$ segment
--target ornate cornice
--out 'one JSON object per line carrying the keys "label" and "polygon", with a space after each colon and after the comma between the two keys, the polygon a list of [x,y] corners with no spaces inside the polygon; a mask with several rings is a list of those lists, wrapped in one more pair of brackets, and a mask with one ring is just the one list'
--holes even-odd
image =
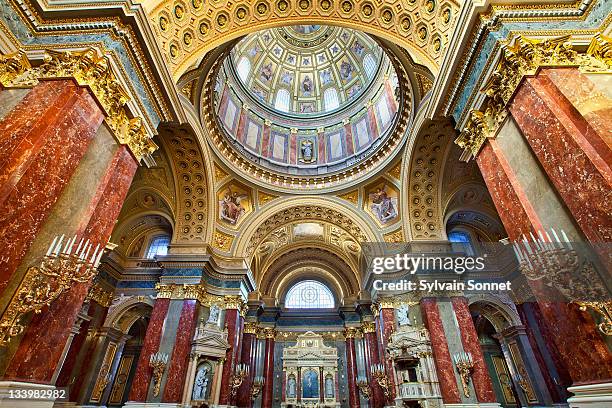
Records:
{"label": "ornate cornice", "polygon": [[574,50],[569,35],[553,39],[539,40],[519,36],[503,48],[500,58],[495,69],[481,90],[486,96],[482,109],[470,111],[468,120],[462,132],[454,142],[464,150],[460,160],[467,161],[477,155],[487,138],[494,138],[499,128],[507,116],[507,111],[506,107],[511,100],[524,77],[536,75],[539,69],[543,67],[554,67],[575,66],[586,72],[607,72],[612,68],[612,47],[610,43],[610,39],[602,35],[597,35],[593,39],[586,53],[581,54]]}
{"label": "ornate cornice", "polygon": [[117,80],[111,68],[108,58],[99,55],[94,48],[89,48],[79,52],[73,51],[60,52],[52,50],[47,50],[42,64],[35,67],[31,66],[23,51],[5,56],[0,56],[0,78],[2,85],[7,88],[27,88],[35,86],[41,80],[64,78],[74,79],[80,86],[87,87],[98,102],[104,111],[106,121],[118,143],[127,146],[138,161],[148,158],[158,148],[144,126],[142,118],[138,117],[131,118],[125,105],[130,99],[124,88]]}
{"label": "ornate cornice", "polygon": [[155,287],[157,294],[156,299],[163,299],[186,300],[188,299],[196,300],[202,305],[207,306],[216,305],[223,309],[238,309],[241,315],[244,315],[246,311],[246,304],[244,300],[241,296],[229,295],[224,296],[211,294],[207,292],[204,286],[197,284],[162,284],[158,283]]}

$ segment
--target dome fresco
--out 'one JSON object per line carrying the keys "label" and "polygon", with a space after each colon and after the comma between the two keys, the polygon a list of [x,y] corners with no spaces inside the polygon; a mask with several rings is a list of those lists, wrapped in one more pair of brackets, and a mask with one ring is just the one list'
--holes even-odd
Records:
{"label": "dome fresco", "polygon": [[382,60],[387,58],[381,48],[366,34],[352,30],[337,27],[313,25],[300,25],[267,30],[246,37],[231,52],[231,66],[235,71],[235,75],[254,98],[268,108],[281,112],[302,115],[331,112],[341,108],[360,97],[376,79],[379,73]]}
{"label": "dome fresco", "polygon": [[276,28],[251,34],[238,43],[223,63],[217,75],[214,90],[214,107],[219,127],[226,141],[250,163],[259,165],[278,174],[320,176],[344,171],[365,161],[378,151],[392,133],[401,104],[399,99],[397,75],[388,57],[373,39],[361,32],[337,27],[309,25]]}

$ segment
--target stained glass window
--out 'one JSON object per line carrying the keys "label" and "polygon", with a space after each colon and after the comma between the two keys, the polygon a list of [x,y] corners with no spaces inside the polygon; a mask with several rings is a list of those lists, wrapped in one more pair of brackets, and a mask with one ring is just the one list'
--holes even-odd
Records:
{"label": "stained glass window", "polygon": [[312,280],[306,280],[296,284],[288,291],[285,302],[285,307],[288,308],[304,309],[321,308],[334,308],[334,298],[330,289],[320,282]]}
{"label": "stained glass window", "polygon": [[167,253],[169,242],[169,236],[158,236],[152,240],[147,252],[147,258],[152,260],[155,256],[162,255],[167,255]]}

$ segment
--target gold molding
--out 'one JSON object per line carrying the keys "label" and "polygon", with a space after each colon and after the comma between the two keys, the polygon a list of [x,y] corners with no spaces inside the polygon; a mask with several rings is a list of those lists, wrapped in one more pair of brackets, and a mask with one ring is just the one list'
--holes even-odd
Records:
{"label": "gold molding", "polygon": [[82,51],[61,51],[47,50],[42,64],[34,68],[23,60],[28,58],[23,51],[5,56],[0,56],[0,73],[3,86],[7,88],[29,88],[38,84],[40,80],[68,78],[74,79],[79,86],[87,87],[104,111],[106,121],[118,143],[127,146],[138,162],[153,153],[158,147],[147,132],[141,117],[131,117],[125,105],[130,101],[130,97],[122,86],[117,80],[112,70],[109,59],[104,56],[100,56],[94,48],[88,48]]}
{"label": "gold molding", "polygon": [[91,286],[86,297],[86,300],[92,300],[96,302],[102,306],[107,308],[111,306],[113,298],[113,292],[105,289],[99,284],[97,283]]}
{"label": "gold molding", "polygon": [[397,243],[404,242],[404,238],[402,229],[401,228],[389,233],[388,233],[383,236],[385,242],[392,243]]}
{"label": "gold molding", "polygon": [[552,39],[540,40],[519,36],[502,48],[502,53],[495,69],[480,91],[486,94],[486,99],[481,109],[471,110],[465,126],[459,137],[455,138],[455,143],[464,150],[460,160],[468,161],[477,155],[487,138],[494,138],[499,128],[506,118],[508,113],[506,108],[512,99],[523,78],[536,75],[539,69],[543,67],[563,67],[574,66],[585,72],[610,72],[612,67],[612,46],[609,38],[598,33],[592,40],[586,53],[580,54],[574,49],[569,35]]}
{"label": "gold molding", "polygon": [[266,193],[261,190],[257,191],[258,206],[261,207],[268,203],[269,202],[279,197],[279,196],[271,194]]}
{"label": "gold molding", "polygon": [[233,244],[234,236],[228,234],[216,229],[214,233],[213,240],[213,247],[220,250],[224,252],[229,252]]}

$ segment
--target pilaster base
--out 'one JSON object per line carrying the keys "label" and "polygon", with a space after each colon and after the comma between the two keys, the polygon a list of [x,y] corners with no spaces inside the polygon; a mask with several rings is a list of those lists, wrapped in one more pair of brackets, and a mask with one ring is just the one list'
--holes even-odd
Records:
{"label": "pilaster base", "polygon": [[603,383],[583,385],[569,387],[567,390],[575,395],[567,400],[570,408],[604,408],[612,406],[612,382],[606,382],[608,383]]}
{"label": "pilaster base", "polygon": [[[0,407],[15,408],[52,408],[57,398],[53,398],[53,392],[57,388],[51,385],[11,381],[0,381]],[[33,393],[39,392],[42,398],[20,398],[21,393],[26,393],[31,390]]]}

